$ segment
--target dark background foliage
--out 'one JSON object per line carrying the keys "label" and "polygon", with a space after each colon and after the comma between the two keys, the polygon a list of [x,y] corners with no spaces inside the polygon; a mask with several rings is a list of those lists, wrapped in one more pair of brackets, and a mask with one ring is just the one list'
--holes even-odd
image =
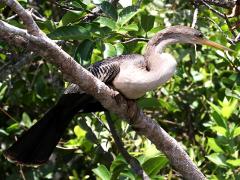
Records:
{"label": "dark background foliage", "polygon": [[[134,0],[126,8],[123,3],[115,7],[108,2],[99,0],[43,1],[36,0],[32,1],[21,0],[20,3],[27,9],[33,8],[37,18],[37,22],[41,29],[51,38],[57,40],[61,47],[85,67],[104,58],[133,53],[143,53],[147,42],[140,40],[151,38],[155,33],[168,26],[183,24],[191,27],[195,7],[199,9],[197,19],[196,26],[207,38],[232,48],[237,52],[228,54],[221,51],[204,46],[194,47],[193,45],[179,44],[168,47],[166,51],[174,55],[178,62],[177,72],[170,81],[155,91],[149,92],[138,101],[140,106],[169,133],[180,142],[193,160],[205,175],[210,179],[240,179],[240,161],[239,152],[240,136],[239,115],[240,83],[238,51],[240,47],[239,42],[229,41],[234,39],[238,31],[229,29],[239,21],[237,17],[229,19],[230,26],[225,19],[218,16],[207,7],[192,1],[178,0],[145,0],[140,4]],[[94,114],[80,114],[75,117],[48,163],[38,168],[19,167],[6,161],[1,154],[23,131],[27,129],[49,109],[57,100],[68,84],[57,69],[42,59],[30,53],[28,47],[20,48],[9,46],[4,42],[0,41],[0,160],[0,179],[17,179],[21,178],[32,179],[89,179],[93,178],[112,179],[135,179],[136,175],[130,168],[119,152],[107,127],[105,114],[101,112]],[[145,138],[136,134],[128,125],[112,114],[111,116],[123,141],[128,152],[139,160],[144,169],[152,179],[175,179],[180,176],[169,164],[167,158],[162,154]],[[8,7],[0,5],[1,18],[9,23],[19,27],[23,27],[21,22]],[[96,15],[91,13],[94,7],[99,7],[103,13]],[[224,8],[213,6],[220,12],[226,14],[230,13]]]}

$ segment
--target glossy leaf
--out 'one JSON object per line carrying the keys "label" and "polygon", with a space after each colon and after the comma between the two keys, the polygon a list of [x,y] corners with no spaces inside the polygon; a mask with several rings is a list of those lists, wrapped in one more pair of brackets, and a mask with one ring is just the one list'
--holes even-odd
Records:
{"label": "glossy leaf", "polygon": [[148,175],[153,176],[157,175],[162,168],[168,163],[168,159],[164,156],[161,155],[156,157],[151,158],[148,160],[143,164],[143,168]]}
{"label": "glossy leaf", "polygon": [[142,15],[141,18],[141,25],[145,32],[147,32],[152,29],[154,25],[155,17],[150,15]]}
{"label": "glossy leaf", "polygon": [[117,8],[114,8],[112,4],[106,1],[105,1],[103,2],[102,2],[100,6],[103,12],[108,16],[115,20],[117,20],[118,16],[116,9]]}
{"label": "glossy leaf", "polygon": [[236,127],[238,128],[235,128],[233,133],[233,137],[236,137],[240,135],[240,127]]}
{"label": "glossy leaf", "polygon": [[219,153],[224,152],[222,148],[218,145],[214,138],[208,138],[208,146],[215,152]]}
{"label": "glossy leaf", "polygon": [[218,166],[227,166],[225,163],[224,158],[222,157],[223,156],[217,153],[214,153],[208,156],[206,156],[208,159]]}
{"label": "glossy leaf", "polygon": [[81,26],[77,25],[72,25],[74,26],[65,26],[58,28],[54,31],[52,33],[48,34],[49,37],[53,39],[64,40],[77,40],[90,39],[91,37],[90,32],[85,28]]}
{"label": "glossy leaf", "polygon": [[119,17],[117,23],[121,25],[119,26],[122,26],[131,20],[139,11],[135,6],[129,6],[125,8],[119,13]]}
{"label": "glossy leaf", "polygon": [[90,40],[85,40],[79,44],[75,51],[74,58],[75,59],[83,66],[89,66],[91,61],[90,62],[92,54],[92,53],[95,46],[95,42],[94,42]]}
{"label": "glossy leaf", "polygon": [[107,166],[101,165],[98,166],[98,167],[92,170],[100,179],[105,180],[110,180],[111,179],[111,175],[109,171],[106,167]]}
{"label": "glossy leaf", "polygon": [[116,22],[113,20],[109,18],[105,17],[100,17],[100,19],[99,17],[97,21],[100,25],[100,26],[104,27],[105,26],[109,27],[110,29],[115,30],[116,26]]}
{"label": "glossy leaf", "polygon": [[231,165],[236,167],[240,167],[240,159],[237,159],[231,160],[230,159],[225,162]]}
{"label": "glossy leaf", "polygon": [[115,48],[112,44],[108,43],[105,43],[105,49],[103,55],[104,55],[104,59],[109,57],[113,57],[117,55],[117,53]]}

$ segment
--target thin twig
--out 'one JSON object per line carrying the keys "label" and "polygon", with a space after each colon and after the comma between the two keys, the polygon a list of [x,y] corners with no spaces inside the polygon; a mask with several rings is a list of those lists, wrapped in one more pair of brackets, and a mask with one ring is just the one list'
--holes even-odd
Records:
{"label": "thin twig", "polygon": [[42,35],[41,31],[36,23],[33,19],[31,15],[22,7],[18,1],[12,0],[1,0],[4,2],[17,14],[18,14],[18,15],[24,23],[29,33],[30,34],[38,36]]}
{"label": "thin twig", "polygon": [[20,165],[19,165],[19,169],[21,176],[23,180],[26,180],[26,177],[25,176],[22,168],[24,167]]}
{"label": "thin twig", "polygon": [[216,10],[207,3],[206,4],[205,0],[200,0],[201,2],[213,12],[222,18],[225,19],[225,15],[220,12]]}
{"label": "thin twig", "polygon": [[112,135],[115,142],[118,148],[118,149],[123,156],[125,160],[129,163],[133,171],[143,179],[146,180],[150,180],[150,179],[146,173],[144,171],[137,159],[130,155],[124,147],[124,145],[115,128],[114,124],[111,119],[110,113],[109,112],[105,112],[106,118],[107,121]]}
{"label": "thin twig", "polygon": [[138,41],[143,41],[148,42],[149,40],[150,39],[142,38],[133,38],[122,42],[121,43],[125,44]]}
{"label": "thin twig", "polygon": [[198,2],[195,1],[194,4],[195,9],[193,14],[193,18],[191,27],[194,28],[195,28],[197,21],[199,8],[198,7],[198,4],[199,6]]}
{"label": "thin twig", "polygon": [[17,123],[19,122],[6,111],[1,107],[0,106],[0,111],[3,113],[12,120]]}

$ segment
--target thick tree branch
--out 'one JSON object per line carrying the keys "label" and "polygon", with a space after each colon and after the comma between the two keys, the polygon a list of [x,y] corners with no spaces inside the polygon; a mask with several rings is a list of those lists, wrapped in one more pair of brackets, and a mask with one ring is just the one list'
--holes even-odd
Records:
{"label": "thick tree branch", "polygon": [[[78,64],[71,56],[64,51],[51,40],[45,36],[35,36],[23,30],[10,25],[0,20],[0,38],[10,44],[21,47],[26,47],[30,50],[43,57],[50,62],[58,67],[62,72],[65,75],[74,83],[87,93],[94,96],[98,100],[100,101],[105,108],[130,121],[128,121],[137,132],[145,136],[155,144],[157,148],[163,152],[168,157],[170,162],[175,168],[178,171],[182,174],[185,179],[205,179],[204,175],[197,168],[183,149],[179,143],[170,136],[155,122],[146,116],[144,114],[137,106],[135,102],[126,99],[117,92],[111,89]],[[21,12],[22,14],[27,13],[24,9]],[[12,2],[13,0],[6,1],[4,2]]]}
{"label": "thick tree branch", "polygon": [[2,1],[6,3],[17,15],[18,13],[18,15],[26,26],[27,29],[29,34],[35,35],[38,36],[42,33],[39,32],[41,32],[35,21],[34,21],[32,17],[18,2],[19,1],[11,0],[1,0],[0,2]]}

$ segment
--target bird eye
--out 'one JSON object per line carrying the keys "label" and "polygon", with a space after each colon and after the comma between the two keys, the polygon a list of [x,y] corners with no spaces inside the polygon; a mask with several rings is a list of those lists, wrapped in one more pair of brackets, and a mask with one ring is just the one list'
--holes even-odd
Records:
{"label": "bird eye", "polygon": [[203,38],[203,34],[200,32],[199,32],[195,35],[198,36],[196,37]]}

